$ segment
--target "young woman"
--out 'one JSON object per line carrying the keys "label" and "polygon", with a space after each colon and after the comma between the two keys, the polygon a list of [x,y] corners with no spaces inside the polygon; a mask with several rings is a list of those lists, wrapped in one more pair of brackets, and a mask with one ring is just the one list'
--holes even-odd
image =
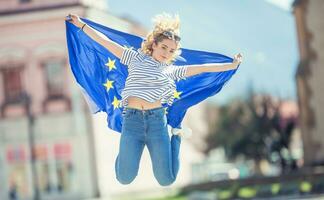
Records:
{"label": "young woman", "polygon": [[174,92],[176,88],[174,81],[201,73],[206,72],[218,72],[236,69],[241,62],[242,56],[238,54],[234,56],[233,63],[229,64],[211,64],[180,66],[170,64],[180,52],[180,45],[179,28],[180,22],[178,16],[173,17],[166,14],[159,15],[155,17],[155,26],[143,42],[141,48],[136,50],[125,48],[114,42],[82,21],[77,15],[69,14],[68,20],[83,31],[90,37],[119,58],[121,63],[128,66],[128,76],[126,80],[125,87],[122,92],[122,103],[124,107],[122,131],[119,152],[115,163],[116,177],[119,182],[123,184],[128,184],[132,182],[138,173],[139,163],[144,147],[146,144],[151,157],[154,175],[160,185],[164,186],[172,184],[176,179],[179,168],[179,154],[181,139],[183,133],[177,129],[172,129],[172,134],[171,141],[168,132],[166,115],[162,104],[165,103],[171,105],[174,99]]}

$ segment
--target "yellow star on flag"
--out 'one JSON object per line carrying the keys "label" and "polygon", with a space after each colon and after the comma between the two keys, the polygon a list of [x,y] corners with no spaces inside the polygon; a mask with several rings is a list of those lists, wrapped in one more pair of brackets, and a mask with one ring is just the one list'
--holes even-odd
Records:
{"label": "yellow star on flag", "polygon": [[112,59],[108,58],[108,63],[104,64],[109,68],[109,72],[110,71],[114,69],[116,69],[115,62],[115,60],[110,60]]}
{"label": "yellow star on flag", "polygon": [[113,99],[112,105],[114,106],[114,111],[117,107],[118,109],[120,107],[119,103],[120,105],[120,100],[117,99],[115,95],[114,97],[114,101]]}
{"label": "yellow star on flag", "polygon": [[182,92],[175,91],[174,94],[174,98],[179,99],[180,99],[180,94],[181,96]]}
{"label": "yellow star on flag", "polygon": [[111,80],[107,79],[107,82],[103,84],[106,88],[106,89],[108,93],[110,89],[113,88],[113,82],[115,81],[109,81]]}

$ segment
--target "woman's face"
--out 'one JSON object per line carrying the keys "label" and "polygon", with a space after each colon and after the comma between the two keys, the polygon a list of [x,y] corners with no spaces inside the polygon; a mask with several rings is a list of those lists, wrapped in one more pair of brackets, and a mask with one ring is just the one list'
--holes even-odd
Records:
{"label": "woman's face", "polygon": [[166,62],[170,60],[176,51],[177,45],[175,41],[170,39],[163,39],[163,40],[157,43],[153,43],[152,48],[153,48],[152,57],[156,60],[160,62]]}

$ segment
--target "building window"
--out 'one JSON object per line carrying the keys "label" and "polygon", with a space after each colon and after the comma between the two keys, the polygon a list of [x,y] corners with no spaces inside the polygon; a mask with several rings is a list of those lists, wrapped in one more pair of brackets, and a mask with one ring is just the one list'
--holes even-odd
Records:
{"label": "building window", "polygon": [[45,62],[45,66],[44,68],[45,72],[45,76],[47,80],[47,84],[48,96],[50,98],[59,98],[65,96],[63,95],[64,77],[64,61],[62,60],[50,60]]}
{"label": "building window", "polygon": [[3,69],[3,81],[5,96],[5,101],[8,103],[19,103],[22,93],[21,73],[21,68],[15,67],[11,67],[13,68],[7,68]]}
{"label": "building window", "polygon": [[54,152],[56,164],[57,185],[57,187],[58,191],[63,193],[66,192],[71,192],[73,183],[74,183],[74,175],[73,177],[74,171],[74,166],[72,162],[72,147],[70,143],[66,142],[67,143],[58,143],[54,145]]}
{"label": "building window", "polygon": [[47,95],[44,100],[43,105],[43,109],[45,113],[50,112],[66,112],[70,110],[71,108],[70,101],[66,92],[65,78],[66,76],[65,71],[65,67],[66,63],[64,59],[60,58],[52,58],[44,61],[42,65],[45,79],[47,83],[45,83],[47,91]]}

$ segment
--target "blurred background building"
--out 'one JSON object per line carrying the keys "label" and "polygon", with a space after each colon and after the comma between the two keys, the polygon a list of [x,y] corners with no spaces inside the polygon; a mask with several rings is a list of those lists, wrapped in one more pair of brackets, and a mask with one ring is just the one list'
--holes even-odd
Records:
{"label": "blurred background building", "polygon": [[58,199],[71,198],[77,199],[95,196],[98,192],[97,178],[93,140],[93,133],[89,119],[89,115],[75,85],[70,73],[66,47],[64,16],[69,12],[83,14],[92,10],[91,6],[84,5],[77,1],[47,1],[9,0],[0,2],[0,60],[0,104],[1,108],[0,131],[0,172],[1,180],[0,199],[30,199],[35,196],[45,199],[54,198]]}
{"label": "blurred background building", "polygon": [[324,139],[323,135],[324,131],[324,124],[322,123],[324,118],[324,106],[323,108],[324,98],[323,94],[324,88],[324,81],[323,77],[324,71],[323,64],[324,66],[324,38],[323,34],[324,30],[324,24],[322,20],[323,17],[324,1],[319,1],[295,0],[294,5],[294,12],[298,37],[299,50],[300,60],[296,74],[296,78],[298,95],[298,101],[300,109],[300,124],[302,131],[304,146],[304,157],[306,166],[323,165],[324,163]]}
{"label": "blurred background building", "polygon": [[[144,191],[149,196],[161,190],[153,175],[149,155],[145,148],[142,160],[139,175],[132,185],[122,186],[115,178],[114,162],[118,152],[119,134],[107,129],[106,115],[102,113],[91,115],[70,70],[66,45],[65,30],[65,16],[69,13],[75,13],[81,16],[116,29],[142,36],[146,36],[146,30],[136,22],[129,18],[124,18],[117,17],[110,13],[106,1],[102,0],[55,0],[5,0],[0,2],[0,135],[0,199],[83,199],[103,196],[105,197],[138,194]],[[189,167],[193,162],[198,162],[203,156],[202,151],[204,143],[202,136],[207,134],[207,130],[199,127],[205,127],[203,108],[204,103],[190,110],[185,122],[196,132],[192,143],[185,141],[182,148],[182,167],[179,174],[180,180],[174,184],[179,186],[187,184],[191,181],[191,171]],[[172,188],[164,188],[168,191]]]}

